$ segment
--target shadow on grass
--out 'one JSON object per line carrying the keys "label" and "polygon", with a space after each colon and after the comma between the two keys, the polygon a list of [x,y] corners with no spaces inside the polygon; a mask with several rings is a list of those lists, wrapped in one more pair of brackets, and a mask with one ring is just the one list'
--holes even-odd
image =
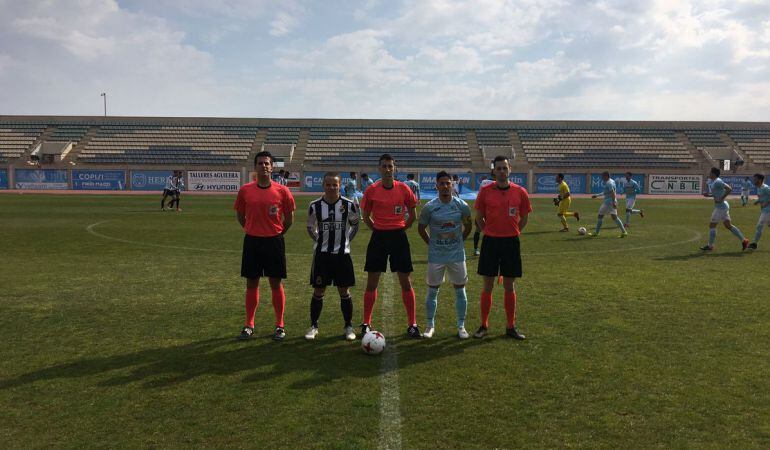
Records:
{"label": "shadow on grass", "polygon": [[681,255],[672,255],[656,258],[656,260],[667,261],[686,261],[701,258],[740,258],[749,254],[749,252],[741,251],[718,253],[699,251],[696,253],[692,253]]}
{"label": "shadow on grass", "polygon": [[[243,373],[243,383],[266,383],[273,379],[292,373],[301,373],[306,375],[288,386],[293,389],[303,389],[347,378],[359,378],[378,377],[382,372],[381,358],[364,355],[360,348],[360,340],[349,342],[343,341],[340,336],[327,336],[308,342],[303,337],[289,338],[282,342],[274,342],[268,337],[259,337],[246,342],[238,341],[231,337],[210,339],[177,346],[153,348],[131,353],[85,359],[70,363],[56,365],[0,381],[0,389],[8,389],[40,381],[94,377],[99,377],[98,386],[118,386],[141,382],[144,388],[163,388],[204,376],[230,376]],[[460,341],[454,338],[415,341],[395,336],[391,341],[397,347],[385,351],[397,351],[399,360],[398,368],[455,355],[494,339]]]}

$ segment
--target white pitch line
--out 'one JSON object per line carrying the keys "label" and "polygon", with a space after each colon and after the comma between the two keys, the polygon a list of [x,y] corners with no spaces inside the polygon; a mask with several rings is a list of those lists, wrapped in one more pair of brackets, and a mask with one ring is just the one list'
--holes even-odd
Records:
{"label": "white pitch line", "polygon": [[[382,360],[380,380],[381,386],[380,413],[380,430],[379,449],[398,450],[402,449],[401,434],[401,424],[400,401],[398,374],[398,364],[397,349],[395,345],[395,339],[390,339],[386,350],[382,356]],[[385,336],[391,336],[393,318],[394,288],[394,278],[396,274],[383,273],[385,279],[382,300],[382,325]]]}

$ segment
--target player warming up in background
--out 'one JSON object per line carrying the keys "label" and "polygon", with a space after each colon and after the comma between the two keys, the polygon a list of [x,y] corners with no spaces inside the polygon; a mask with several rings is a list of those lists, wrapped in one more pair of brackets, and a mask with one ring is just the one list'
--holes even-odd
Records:
{"label": "player warming up in background", "polygon": [[483,288],[480,299],[481,325],[473,337],[482,338],[488,334],[490,313],[492,304],[492,293],[495,279],[502,274],[504,289],[504,303],[507,319],[507,335],[516,339],[522,340],[526,337],[519,333],[516,327],[516,304],[515,279],[522,277],[522,265],[519,235],[526,225],[532,209],[526,189],[509,181],[510,166],[507,156],[498,156],[493,160],[496,183],[484,187],[480,190],[474,206],[477,211],[476,222],[484,234],[481,247],[477,273],[483,276]]}
{"label": "player warming up in background", "polygon": [[356,172],[350,172],[348,180],[345,185],[344,192],[346,197],[351,200],[356,201],[357,196],[356,195],[357,186],[356,185]]}
{"label": "player warming up in background", "polygon": [[743,251],[748,247],[749,242],[738,228],[731,224],[730,212],[730,208],[726,198],[733,189],[720,178],[720,169],[712,167],[708,176],[711,181],[711,193],[707,192],[702,195],[714,198],[714,207],[711,218],[709,228],[709,243],[699,248],[704,251],[713,251],[717,232],[716,228],[718,223],[722,222],[727,229],[741,241]]}
{"label": "player warming up in background", "polygon": [[184,188],[184,179],[182,171],[175,171],[173,176],[171,188],[170,190],[172,199],[168,206],[172,209],[174,209],[178,212],[181,211],[179,204],[180,204],[181,190],[185,189]]}
{"label": "player warming up in background", "polygon": [[764,175],[757,173],[753,177],[754,186],[757,187],[758,200],[754,203],[759,205],[761,209],[759,220],[756,227],[756,233],[753,242],[749,244],[749,248],[753,249],[757,249],[758,244],[765,226],[770,227],[770,186],[764,183],[765,177]]}
{"label": "player warming up in background", "polygon": [[471,212],[467,203],[459,198],[452,196],[451,176],[446,172],[441,170],[436,176],[436,186],[439,196],[426,204],[420,214],[418,231],[423,240],[428,246],[428,263],[426,281],[428,288],[426,298],[426,329],[422,336],[429,338],[433,336],[435,329],[435,316],[440,285],[444,281],[446,272],[455,290],[455,302],[458,336],[462,340],[469,337],[464,325],[467,308],[467,298],[465,288],[467,281],[467,272],[464,243],[471,230]]}
{"label": "player warming up in background", "polygon": [[344,338],[351,341],[356,339],[352,324],[353,305],[349,287],[355,286],[355,272],[350,253],[350,243],[357,233],[359,225],[358,209],[353,201],[340,195],[341,176],[335,172],[327,172],[323,177],[324,195],[310,204],[308,212],[307,230],[314,242],[314,254],[310,277],[310,284],[314,289],[310,305],[310,317],[311,325],[304,337],[309,340],[315,339],[318,333],[318,321],[321,315],[326,287],[332,284],[336,286],[340,297],[340,306],[344,321]]}
{"label": "player warming up in background", "polygon": [[[389,259],[391,272],[397,272],[402,292],[402,298],[408,320],[407,336],[420,339],[422,335],[416,322],[415,296],[410,277],[413,270],[409,243],[406,231],[412,224],[416,217],[415,209],[417,201],[413,193],[405,184],[394,179],[395,167],[394,158],[388,154],[383,154],[378,161],[381,179],[366,189],[361,204],[363,221],[372,231],[366,254],[365,270],[368,274],[366,290],[364,296],[364,313],[361,327],[362,337],[370,328],[373,310],[377,297],[377,290],[381,273],[386,271]],[[404,217],[408,211],[408,218]]]}
{"label": "player warming up in background", "polygon": [[627,229],[630,225],[631,215],[636,214],[640,215],[641,218],[644,218],[644,211],[641,209],[634,209],[636,202],[636,196],[642,192],[641,185],[632,178],[633,174],[630,172],[625,172],[625,183],[623,188],[626,201],[626,220],[624,225]]}
{"label": "player warming up in background", "polygon": [[569,230],[566,218],[574,216],[577,222],[579,219],[579,212],[570,212],[569,208],[571,204],[571,199],[570,190],[567,184],[564,180],[564,176],[562,173],[558,173],[556,177],[558,191],[558,195],[554,200],[554,204],[559,208],[557,214],[562,224],[562,229],[558,230],[561,232],[568,232]]}
{"label": "player warming up in background", "polygon": [[741,194],[741,198],[742,206],[746,207],[750,200],[750,194],[754,183],[750,177],[746,177],[743,181]]}
{"label": "player warming up in background", "polygon": [[419,183],[415,180],[415,176],[412,172],[407,175],[407,181],[405,181],[405,183],[411,190],[414,194],[418,202],[419,202],[420,198],[420,188]]}
{"label": "player warming up in background", "polygon": [[[588,233],[589,236],[594,237],[598,236],[601,229],[604,215],[609,214],[621,231],[620,238],[624,238],[628,235],[622,222],[617,216],[617,201],[616,184],[610,177],[610,173],[606,171],[602,173],[602,179],[604,183],[602,194],[604,198],[603,202],[599,209],[598,218],[595,230],[593,233]],[[595,194],[590,197],[593,198],[597,198],[599,194]]]}
{"label": "player warming up in background", "polygon": [[287,187],[271,181],[271,176],[274,160],[270,152],[262,151],[255,156],[256,181],[245,184],[239,190],[234,207],[237,212],[237,218],[245,233],[242,253],[241,276],[247,279],[245,302],[245,322],[239,338],[243,340],[251,338],[254,332],[254,317],[259,301],[259,285],[260,277],[268,277],[272,295],[272,300],[275,316],[275,327],[273,339],[281,340],[285,337],[284,322],[285,295],[282,282],[287,277],[284,236],[294,220],[295,200]]}

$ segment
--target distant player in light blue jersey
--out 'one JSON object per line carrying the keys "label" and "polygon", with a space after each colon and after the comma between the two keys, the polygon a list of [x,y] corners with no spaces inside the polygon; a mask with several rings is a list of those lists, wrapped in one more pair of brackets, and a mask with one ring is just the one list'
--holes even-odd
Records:
{"label": "distant player in light blue jersey", "polygon": [[415,180],[415,175],[411,173],[410,172],[407,176],[407,181],[405,181],[405,183],[412,191],[415,195],[419,203],[420,197],[420,185]]}
{"label": "distant player in light blue jersey", "polygon": [[345,185],[344,192],[346,197],[354,201],[358,200],[357,199],[356,190],[356,172],[350,172],[349,177]]}
{"label": "distant player in light blue jersey", "polygon": [[366,190],[373,182],[366,173],[362,173],[361,178],[361,191],[362,193],[366,191]]}
{"label": "distant player in light blue jersey", "polygon": [[[617,200],[616,185],[615,181],[610,178],[610,173],[606,171],[602,173],[602,179],[604,183],[602,194],[604,198],[603,202],[599,209],[598,218],[595,230],[593,233],[589,232],[587,236],[594,237],[598,236],[601,229],[604,215],[610,214],[620,230],[621,231],[620,238],[625,238],[628,234],[622,222],[617,215]],[[598,193],[591,196],[591,198],[595,198],[599,197]]]}
{"label": "distant player in light blue jersey", "polygon": [[642,218],[644,218],[644,211],[641,209],[634,209],[637,194],[641,194],[642,190],[638,182],[632,178],[633,174],[630,172],[626,172],[625,177],[624,191],[626,202],[626,220],[624,225],[627,229],[630,224],[631,214],[638,214]]}
{"label": "distant player in light blue jersey", "polygon": [[455,289],[455,304],[457,316],[458,338],[467,339],[469,335],[464,326],[467,307],[467,298],[465,287],[468,278],[465,257],[464,241],[471,232],[471,211],[467,203],[452,194],[452,178],[447,172],[441,171],[436,176],[436,186],[439,196],[426,204],[420,213],[418,231],[423,240],[428,246],[428,265],[426,279],[428,287],[426,302],[427,329],[422,335],[426,338],[432,337],[435,330],[435,316],[439,289],[447,274]]}
{"label": "distant player in light blue jersey", "polygon": [[745,177],[742,184],[741,198],[742,206],[746,207],[749,202],[750,198],[750,193],[754,183],[751,178]]}
{"label": "distant player in light blue jersey", "polygon": [[754,203],[759,205],[761,209],[760,217],[756,229],[756,233],[753,242],[749,244],[749,248],[756,249],[764,228],[766,226],[770,227],[770,186],[764,183],[765,177],[764,175],[758,173],[753,176],[753,183],[757,188],[758,200]]}
{"label": "distant player in light blue jersey", "polygon": [[711,182],[711,192],[707,192],[703,194],[706,197],[713,197],[714,201],[714,209],[711,217],[708,243],[699,248],[704,251],[713,251],[717,233],[716,228],[718,223],[722,222],[727,229],[741,241],[743,251],[748,247],[749,242],[738,228],[731,224],[731,220],[729,210],[729,205],[725,198],[732,192],[732,188],[720,178],[720,169],[713,167],[708,175]]}

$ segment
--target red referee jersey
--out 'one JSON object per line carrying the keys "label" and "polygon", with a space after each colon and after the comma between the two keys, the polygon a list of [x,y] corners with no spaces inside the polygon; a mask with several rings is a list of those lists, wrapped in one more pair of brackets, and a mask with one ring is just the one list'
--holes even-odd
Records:
{"label": "red referee jersey", "polygon": [[520,235],[519,222],[521,215],[528,215],[532,210],[528,194],[525,188],[513,183],[509,183],[509,187],[505,189],[500,189],[495,182],[485,186],[480,189],[474,206],[476,210],[484,212],[485,222],[484,234],[493,237],[514,237]]}
{"label": "red referee jersey", "polygon": [[260,187],[256,181],[245,184],[240,188],[233,208],[245,216],[246,220],[243,229],[246,234],[258,237],[270,237],[280,235],[283,231],[283,215],[293,212],[295,208],[295,201],[288,187],[272,182],[269,187]]}
{"label": "red referee jersey", "polygon": [[417,201],[416,196],[408,186],[400,181],[394,180],[392,188],[385,188],[380,180],[368,187],[364,193],[360,208],[369,213],[375,229],[384,231],[388,230],[403,229],[406,225],[405,215],[407,212],[407,208],[412,208],[416,207]]}

